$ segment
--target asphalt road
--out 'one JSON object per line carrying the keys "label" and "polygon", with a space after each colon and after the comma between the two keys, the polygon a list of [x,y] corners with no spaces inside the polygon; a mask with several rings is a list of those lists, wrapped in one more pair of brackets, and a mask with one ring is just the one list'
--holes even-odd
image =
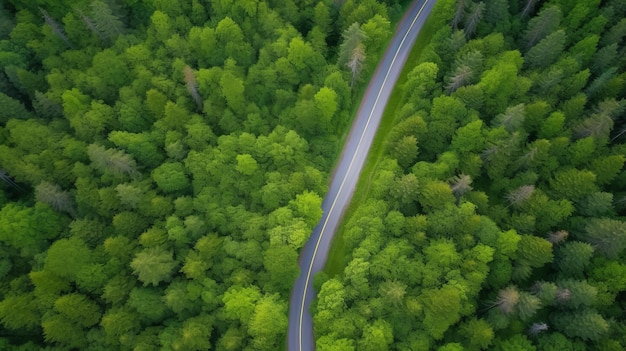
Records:
{"label": "asphalt road", "polygon": [[351,199],[389,97],[419,32],[437,0],[417,0],[411,6],[397,27],[396,32],[365,93],[340,159],[322,206],[324,214],[320,222],[315,228],[309,240],[302,251],[300,259],[300,274],[292,290],[290,301],[288,335],[288,351],[310,351],[315,349],[312,318],[309,312],[309,306],[315,295],[312,282],[315,275],[324,267],[332,239],[343,214]]}

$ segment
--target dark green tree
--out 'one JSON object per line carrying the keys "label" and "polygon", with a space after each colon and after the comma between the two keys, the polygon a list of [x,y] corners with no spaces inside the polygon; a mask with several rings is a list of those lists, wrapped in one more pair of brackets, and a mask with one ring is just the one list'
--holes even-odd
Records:
{"label": "dark green tree", "polygon": [[572,338],[577,337],[586,340],[596,341],[603,337],[609,331],[609,324],[604,318],[595,311],[590,309],[584,309],[584,310],[572,312],[563,312],[556,314],[552,318],[556,328],[560,330],[568,336]]}
{"label": "dark green tree", "polygon": [[532,47],[554,31],[559,27],[562,16],[562,12],[559,6],[553,6],[544,6],[535,17],[534,17],[528,22],[528,26],[524,34],[524,41],[527,48],[531,48]]}
{"label": "dark green tree", "polygon": [[562,53],[565,47],[567,38],[565,31],[561,30],[557,30],[544,38],[531,48],[525,55],[525,65],[531,69],[544,68],[555,62]]}
{"label": "dark green tree", "polygon": [[613,259],[617,257],[626,246],[626,226],[623,221],[605,218],[592,218],[587,221],[584,232],[579,235],[581,239],[591,244],[597,252],[609,258]]}
{"label": "dark green tree", "polygon": [[589,266],[594,250],[590,244],[574,241],[568,242],[560,246],[556,252],[556,256],[553,264],[565,275],[571,277],[583,277],[585,269]]}
{"label": "dark green tree", "polygon": [[84,20],[88,28],[95,30],[97,35],[107,40],[112,41],[118,36],[124,32],[124,24],[113,12],[106,2],[98,0],[93,0],[90,5],[91,19],[85,16]]}

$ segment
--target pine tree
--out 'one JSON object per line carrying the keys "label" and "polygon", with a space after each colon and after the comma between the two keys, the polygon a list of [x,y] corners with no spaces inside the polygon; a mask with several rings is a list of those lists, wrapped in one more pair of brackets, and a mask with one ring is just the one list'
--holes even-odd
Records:
{"label": "pine tree", "polygon": [[622,18],[619,22],[614,25],[608,31],[604,32],[600,44],[603,46],[614,44],[620,44],[626,35],[626,18]]}
{"label": "pine tree", "polygon": [[480,2],[471,7],[469,14],[466,17],[464,29],[466,36],[470,37],[474,34],[479,23],[482,19],[485,11],[486,10],[486,6],[484,2]]}
{"label": "pine tree", "polygon": [[456,9],[455,14],[451,22],[451,26],[456,29],[461,22],[465,14],[466,9],[470,3],[470,0],[457,0],[456,3]]}
{"label": "pine tree", "polygon": [[461,87],[466,85],[470,83],[474,76],[474,72],[470,66],[466,65],[459,65],[455,70],[453,75],[448,79],[448,83],[446,86],[446,91],[449,95]]}
{"label": "pine tree", "polygon": [[561,246],[559,248],[556,252],[556,256],[554,262],[555,266],[565,275],[571,277],[583,277],[585,269],[589,266],[594,251],[593,247],[589,244],[576,241],[568,242]]}
{"label": "pine tree", "polygon": [[343,37],[343,41],[339,49],[339,58],[338,60],[340,65],[346,65],[350,70],[352,74],[351,87],[352,87],[362,69],[365,58],[366,58],[365,49],[363,42],[366,38],[366,36],[359,23],[355,22],[345,30],[342,36]]}
{"label": "pine tree", "polygon": [[351,71],[352,75],[350,86],[353,87],[356,80],[359,76],[363,67],[364,62],[366,58],[365,49],[363,44],[359,43],[352,51],[349,59],[346,65]]}
{"label": "pine tree", "polygon": [[112,149],[108,149],[96,144],[92,144],[87,147],[87,152],[93,166],[98,170],[104,173],[110,172],[118,176],[135,176],[137,173],[137,168],[136,161],[129,155],[120,150]]}
{"label": "pine tree", "polygon": [[527,320],[535,315],[535,314],[541,307],[541,300],[537,297],[527,292],[521,292],[520,295],[519,302],[517,305],[517,311],[518,317],[522,320]]}
{"label": "pine tree", "polygon": [[585,280],[566,279],[564,280],[557,281],[558,290],[557,291],[557,302],[559,306],[565,307],[571,309],[578,309],[587,306],[593,306],[596,302],[596,297],[598,292],[597,288],[591,285]]}
{"label": "pine tree", "polygon": [[614,43],[603,47],[598,50],[593,57],[592,62],[590,66],[591,70],[596,76],[601,74],[611,67],[615,65],[617,60],[619,56],[617,43]]}
{"label": "pine tree", "polygon": [[626,224],[622,221],[606,218],[592,218],[587,221],[584,234],[581,238],[594,246],[595,250],[611,259],[615,259],[626,246]]}
{"label": "pine tree", "polygon": [[94,0],[91,4],[91,10],[93,25],[99,35],[107,40],[112,41],[118,36],[124,32],[124,25],[120,19],[115,15],[107,3],[99,0]]}
{"label": "pine tree", "polygon": [[514,106],[508,107],[504,113],[498,115],[493,119],[492,123],[495,127],[500,126],[504,126],[506,130],[512,133],[513,132],[522,127],[525,119],[526,111],[525,105],[523,103]]}
{"label": "pine tree", "polygon": [[51,17],[47,11],[41,8],[39,8],[39,9],[43,16],[46,23],[51,27],[55,34],[56,34],[65,42],[68,47],[72,48],[72,46],[62,29],[56,21]]}
{"label": "pine tree", "polygon": [[534,9],[535,5],[540,1],[538,0],[526,0],[526,4],[525,4],[523,9],[521,13],[521,17],[526,17],[530,16],[530,15]]}
{"label": "pine tree", "polygon": [[32,101],[33,107],[39,116],[42,116],[49,119],[62,116],[63,114],[63,109],[61,105],[48,98],[47,95],[36,90],[34,94],[34,98]]}
{"label": "pine tree", "polygon": [[534,283],[531,289],[534,295],[538,297],[543,305],[550,305],[554,303],[556,298],[557,298],[558,288],[555,283],[542,281],[539,281]]}
{"label": "pine tree", "polygon": [[65,212],[75,217],[76,213],[74,207],[74,202],[69,192],[63,191],[60,186],[45,181],[38,184],[35,188],[35,196],[36,200],[47,204],[57,211]]}
{"label": "pine tree", "polygon": [[76,10],[78,14],[83,22],[87,27],[90,30],[94,33],[102,40],[106,40],[106,39],[101,32],[97,29],[96,25],[92,19],[86,15],[84,13],[81,9],[77,8]]}
{"label": "pine tree", "polygon": [[547,67],[555,62],[562,53],[565,47],[567,37],[564,30],[557,30],[544,38],[531,48],[525,55],[525,65],[531,69]]}
{"label": "pine tree", "polygon": [[3,106],[0,110],[0,124],[5,125],[8,120],[12,118],[23,119],[27,119],[31,117],[31,114],[19,100],[10,97],[4,93],[0,92],[0,106]]}
{"label": "pine tree", "polygon": [[604,88],[606,88],[607,84],[614,78],[618,71],[618,67],[610,67],[597,77],[588,85],[584,91],[591,99],[597,96],[600,98],[603,97],[602,94]]}
{"label": "pine tree", "polygon": [[531,48],[540,41],[559,27],[562,16],[561,9],[557,6],[549,6],[543,8],[537,15],[529,21],[527,29],[524,35],[524,41],[527,48]]}
{"label": "pine tree", "polygon": [[338,63],[342,64],[347,63],[354,49],[366,39],[366,35],[361,28],[360,24],[355,22],[349,27],[344,31],[342,35],[343,41],[340,46],[339,51]]}
{"label": "pine tree", "polygon": [[572,338],[578,337],[584,340],[596,341],[603,337],[609,330],[609,324],[603,317],[594,310],[590,309],[585,309],[580,311],[566,312],[557,313],[553,317],[555,328],[562,331],[568,336]]}

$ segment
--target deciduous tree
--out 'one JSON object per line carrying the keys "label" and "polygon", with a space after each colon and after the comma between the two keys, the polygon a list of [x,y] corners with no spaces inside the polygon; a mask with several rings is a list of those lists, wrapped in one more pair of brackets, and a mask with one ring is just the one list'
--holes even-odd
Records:
{"label": "deciduous tree", "polygon": [[276,350],[279,346],[287,328],[287,317],[285,313],[285,308],[284,304],[278,301],[278,297],[274,295],[271,295],[262,297],[255,307],[249,326],[249,332],[253,338],[251,343],[254,348],[258,350]]}
{"label": "deciduous tree", "polygon": [[187,172],[183,164],[178,162],[171,162],[169,163],[163,163],[152,172],[152,177],[159,188],[166,193],[177,193],[189,188],[190,184],[187,174]]}
{"label": "deciduous tree", "polygon": [[161,281],[168,281],[172,275],[172,271],[177,264],[177,263],[173,258],[173,252],[168,252],[165,248],[159,247],[151,247],[138,252],[130,264],[130,266],[133,270],[134,274],[137,275],[139,280],[143,282],[144,286],[151,284],[156,287]]}

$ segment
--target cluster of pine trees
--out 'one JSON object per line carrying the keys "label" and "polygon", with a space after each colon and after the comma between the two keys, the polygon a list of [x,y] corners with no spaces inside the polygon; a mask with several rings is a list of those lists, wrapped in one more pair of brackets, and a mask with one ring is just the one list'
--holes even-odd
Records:
{"label": "cluster of pine trees", "polygon": [[386,150],[370,182],[367,200],[359,203],[344,227],[340,238],[350,254],[339,274],[320,274],[316,279],[318,298],[313,309],[317,350],[436,350],[445,351],[476,350],[624,350],[626,346],[626,220],[626,173],[623,169],[626,151],[626,17],[626,1],[514,0],[439,0],[431,19],[438,22],[429,44],[417,61],[408,63],[410,69],[394,112],[397,122],[386,137]]}
{"label": "cluster of pine trees", "polygon": [[402,13],[397,1],[269,0],[174,1],[170,0],[7,0],[0,5],[0,279],[0,350],[278,350],[284,347],[289,293],[298,271],[298,253],[321,215],[321,199],[326,190],[328,175],[352,116],[353,100],[392,32],[390,20]]}

